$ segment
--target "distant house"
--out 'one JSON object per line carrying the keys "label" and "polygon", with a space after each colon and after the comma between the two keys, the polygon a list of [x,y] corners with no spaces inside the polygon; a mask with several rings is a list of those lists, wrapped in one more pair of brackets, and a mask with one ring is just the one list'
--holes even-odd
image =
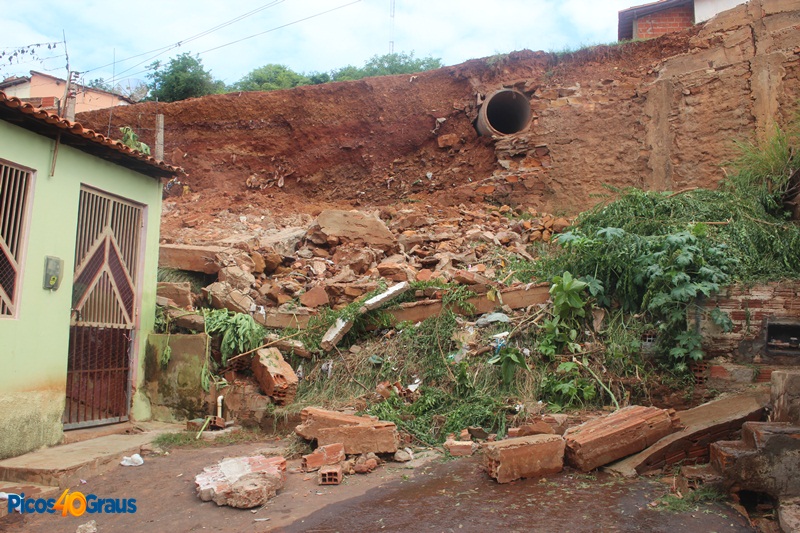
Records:
{"label": "distant house", "polygon": [[[8,96],[12,96],[36,106],[55,111],[59,109],[59,105],[65,95],[66,81],[50,75],[35,71],[30,71],[30,76],[8,78],[0,82],[0,90]],[[133,101],[125,97],[110,92],[73,83],[71,88],[75,94],[75,113],[90,111],[121,105],[131,105]]]}
{"label": "distant house", "polygon": [[180,170],[40,108],[0,92],[0,366],[0,459],[16,456],[43,446],[59,443],[63,430],[149,417],[149,404],[140,391],[147,333],[152,331],[155,318],[156,278],[162,190],[161,178],[171,178]]}
{"label": "distant house", "polygon": [[618,40],[647,39],[688,28],[697,23],[706,21],[718,13],[734,7],[745,2],[745,0],[662,0],[619,11]]}

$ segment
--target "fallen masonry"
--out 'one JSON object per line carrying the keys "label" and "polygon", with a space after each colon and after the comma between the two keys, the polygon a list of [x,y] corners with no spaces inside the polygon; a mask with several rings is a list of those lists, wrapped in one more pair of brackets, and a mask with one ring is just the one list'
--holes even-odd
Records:
{"label": "fallen masonry", "polygon": [[334,465],[340,463],[345,460],[344,444],[340,443],[330,444],[331,445],[319,446],[313,453],[302,456],[301,467],[304,471],[308,472],[317,470],[325,466]]}
{"label": "fallen masonry", "polygon": [[203,472],[195,477],[196,491],[202,501],[213,501],[220,506],[225,505],[237,508],[250,508],[262,505],[276,494],[283,487],[286,477],[286,460],[282,457],[266,457],[261,455],[224,459],[215,465],[204,468]]}
{"label": "fallen masonry", "polygon": [[680,429],[680,422],[674,415],[674,411],[642,406],[629,406],[606,416],[595,419],[567,430],[564,435],[566,442],[566,458],[569,465],[584,471],[589,471],[642,450],[652,445],[662,438]]}
{"label": "fallen masonry", "polygon": [[508,483],[523,478],[545,477],[562,471],[565,447],[565,440],[559,435],[533,435],[532,436],[511,438],[496,442],[487,443],[484,452],[485,466],[490,477],[494,478],[499,483]]}
{"label": "fallen masonry", "polygon": [[346,454],[350,455],[370,453],[395,453],[398,449],[398,435],[396,425],[391,422],[381,421],[373,417],[349,415],[316,408],[306,408],[301,411],[301,424],[294,429],[298,435],[308,440],[316,440],[319,446],[323,446],[341,443]]}
{"label": "fallen masonry", "polygon": [[263,393],[272,398],[276,405],[283,406],[293,401],[297,391],[298,378],[291,366],[284,359],[278,348],[271,347],[258,350],[252,361],[252,371]]}

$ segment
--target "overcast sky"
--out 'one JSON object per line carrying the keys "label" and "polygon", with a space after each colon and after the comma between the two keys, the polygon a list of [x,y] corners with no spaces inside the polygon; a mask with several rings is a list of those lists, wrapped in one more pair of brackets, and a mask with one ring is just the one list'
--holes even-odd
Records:
{"label": "overcast sky", "polygon": [[[0,63],[0,78],[39,70],[60,77],[67,76],[63,42],[65,33],[70,69],[82,72],[82,81],[97,78],[146,80],[146,67],[156,59],[165,60],[184,52],[198,55],[214,77],[230,85],[253,69],[270,63],[283,64],[298,72],[326,72],[347,65],[361,66],[372,56],[388,53],[393,35],[395,52],[414,52],[416,57],[440,57],[446,65],[521,49],[554,51],[616,41],[618,10],[645,2],[633,0],[394,0],[394,18],[390,17],[392,0],[138,0],[134,2],[112,2],[108,0],[38,0],[34,5],[4,10],[0,25]],[[8,52],[35,43],[59,43],[53,51],[41,46],[34,55],[8,63]]]}

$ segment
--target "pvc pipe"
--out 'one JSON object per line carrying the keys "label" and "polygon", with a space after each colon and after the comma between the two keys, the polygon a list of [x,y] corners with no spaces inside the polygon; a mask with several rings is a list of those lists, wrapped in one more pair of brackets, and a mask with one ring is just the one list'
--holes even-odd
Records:
{"label": "pvc pipe", "polygon": [[532,116],[530,101],[523,93],[515,89],[500,89],[486,98],[479,111],[476,127],[480,135],[507,135],[521,132],[529,126]]}
{"label": "pvc pipe", "polygon": [[217,398],[217,417],[222,418],[222,405],[224,397],[223,395],[219,395]]}

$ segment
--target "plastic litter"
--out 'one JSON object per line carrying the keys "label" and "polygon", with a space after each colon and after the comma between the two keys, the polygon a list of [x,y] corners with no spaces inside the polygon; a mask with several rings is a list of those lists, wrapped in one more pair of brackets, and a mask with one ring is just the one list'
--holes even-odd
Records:
{"label": "plastic litter", "polygon": [[[0,500],[8,500],[10,496],[19,496],[18,494],[12,493],[0,492]],[[21,507],[21,502],[11,509],[8,510],[11,511],[16,511],[21,513],[22,512]]]}
{"label": "plastic litter", "polygon": [[485,327],[491,324],[496,323],[509,323],[510,319],[507,314],[496,312],[494,313],[490,313],[482,316],[476,321],[475,325],[478,327]]}
{"label": "plastic litter", "polygon": [[142,457],[138,454],[134,454],[130,457],[126,456],[124,457],[120,464],[123,466],[141,466],[144,462]]}

